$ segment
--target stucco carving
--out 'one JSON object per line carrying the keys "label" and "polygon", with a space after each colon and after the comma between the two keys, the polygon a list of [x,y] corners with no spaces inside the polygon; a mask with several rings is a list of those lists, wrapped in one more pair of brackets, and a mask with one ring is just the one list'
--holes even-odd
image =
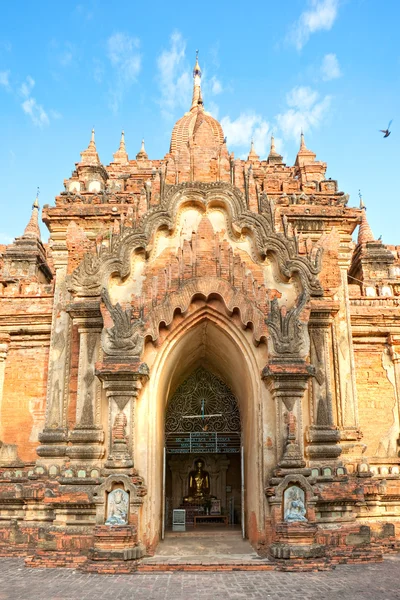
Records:
{"label": "stucco carving", "polygon": [[[317,277],[320,267],[321,249],[312,255],[300,256],[295,238],[276,231],[273,206],[266,193],[259,196],[259,214],[248,210],[246,200],[240,190],[227,183],[200,183],[196,182],[167,186],[160,205],[147,211],[135,228],[126,226],[127,220],[121,223],[120,234],[115,234],[107,249],[102,248],[96,256],[87,256],[69,279],[70,290],[78,297],[101,296],[114,323],[112,328],[104,329],[102,335],[103,349],[108,356],[123,357],[139,357],[142,351],[144,337],[157,340],[160,323],[170,324],[176,309],[185,312],[196,293],[206,298],[215,293],[222,297],[229,312],[238,309],[244,326],[252,325],[255,343],[267,338],[269,329],[273,344],[273,355],[306,356],[309,347],[307,329],[301,319],[303,310],[311,295],[320,295],[322,291]],[[133,265],[132,256],[141,256],[147,270],[147,261],[155,246],[158,232],[175,230],[179,215],[189,206],[196,207],[200,214],[210,211],[220,210],[225,216],[224,226],[232,243],[237,245],[245,240],[252,258],[258,266],[273,265],[278,278],[294,288],[299,296],[295,306],[283,308],[274,289],[271,302],[263,290],[250,299],[246,289],[248,277],[245,264],[235,250],[228,261],[233,274],[227,280],[218,276],[221,269],[221,260],[217,249],[215,277],[197,271],[195,251],[190,240],[180,251],[190,257],[190,274],[189,279],[178,271],[179,284],[177,289],[170,290],[166,280],[164,288],[169,291],[163,296],[157,293],[157,279],[153,276],[155,288],[150,297],[141,297],[134,318],[132,307],[122,308],[119,302],[113,304],[108,292],[111,279],[121,281],[131,276]],[[253,287],[261,283],[249,274]],[[147,313],[144,317],[140,305],[145,302]],[[243,274],[236,276],[236,270]]]}
{"label": "stucco carving", "polygon": [[104,352],[108,355],[122,358],[139,356],[143,348],[143,338],[139,331],[143,322],[139,320],[132,321],[132,311],[130,307],[123,310],[119,303],[112,305],[107,289],[102,289],[102,298],[109,312],[114,324],[113,328],[104,328],[102,334],[102,344]]}
{"label": "stucco carving", "polygon": [[120,235],[115,237],[111,249],[102,251],[100,256],[91,255],[75,270],[70,279],[70,289],[76,296],[89,296],[100,295],[101,289],[107,285],[110,274],[117,273],[122,279],[130,273],[130,259],[132,252],[141,250],[146,252],[152,237],[157,230],[164,229],[172,230],[178,213],[183,205],[192,202],[205,209],[212,206],[223,206],[227,213],[232,235],[245,232],[253,241],[260,257],[264,257],[271,253],[275,256],[281,273],[286,277],[298,277],[304,289],[312,295],[322,295],[322,289],[317,277],[320,269],[322,249],[318,249],[314,256],[302,256],[298,254],[296,239],[287,237],[283,234],[275,231],[272,207],[266,195],[262,196],[260,204],[262,213],[256,214],[247,209],[246,201],[239,189],[230,184],[221,182],[210,183],[188,182],[166,187],[166,191],[160,205],[149,210],[142,218],[135,229],[124,226]]}
{"label": "stucco carving", "polygon": [[269,314],[266,323],[271,334],[274,350],[277,355],[295,355],[304,356],[308,351],[308,333],[305,325],[300,318],[301,313],[307,302],[307,294],[304,290],[300,295],[296,306],[287,311],[284,307],[280,308],[276,299],[272,300]]}

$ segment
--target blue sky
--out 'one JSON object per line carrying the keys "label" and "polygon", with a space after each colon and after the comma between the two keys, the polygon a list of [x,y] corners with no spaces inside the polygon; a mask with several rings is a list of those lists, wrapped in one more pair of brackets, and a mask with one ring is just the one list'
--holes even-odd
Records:
{"label": "blue sky", "polygon": [[[172,125],[191,105],[192,71],[197,47],[203,73],[204,107],[220,120],[228,139],[228,148],[238,156],[246,156],[253,136],[257,153],[265,158],[272,130],[288,164],[293,164],[299,144],[299,132],[303,127],[307,146],[317,153],[317,159],[328,162],[328,176],[338,180],[340,189],[350,194],[349,206],[358,205],[358,189],[362,192],[372,230],[388,244],[400,243],[399,223],[400,109],[400,46],[399,37],[400,3],[396,0],[290,0],[283,3],[267,0],[245,4],[234,1],[158,2],[88,0],[80,3],[23,0],[4,5],[0,27],[0,210],[0,243],[7,243],[21,234],[29,218],[37,185],[40,189],[40,204],[52,204],[89,141],[91,129],[95,127],[97,148],[102,162],[108,165],[119,144],[120,132],[124,128],[128,154],[134,159],[144,136],[149,158],[162,158],[168,150]],[[386,127],[393,118],[392,135],[384,140],[378,130]],[[43,238],[48,239],[43,225]]]}

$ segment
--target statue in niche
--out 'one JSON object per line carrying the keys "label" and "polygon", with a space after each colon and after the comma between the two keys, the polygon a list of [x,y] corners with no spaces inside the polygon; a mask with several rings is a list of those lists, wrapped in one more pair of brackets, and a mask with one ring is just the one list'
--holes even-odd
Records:
{"label": "statue in niche", "polygon": [[122,489],[119,488],[112,491],[108,496],[107,519],[105,523],[107,525],[126,525],[128,521],[129,494]]}
{"label": "statue in niche", "polygon": [[210,477],[208,472],[204,470],[204,461],[201,459],[197,459],[195,462],[196,469],[191,471],[189,475],[189,495],[183,499],[186,502],[195,502],[204,501],[210,494]]}
{"label": "statue in niche", "polygon": [[306,512],[305,503],[305,495],[303,490],[297,486],[291,486],[285,490],[284,495],[284,520],[287,522],[307,522],[307,518],[305,516]]}

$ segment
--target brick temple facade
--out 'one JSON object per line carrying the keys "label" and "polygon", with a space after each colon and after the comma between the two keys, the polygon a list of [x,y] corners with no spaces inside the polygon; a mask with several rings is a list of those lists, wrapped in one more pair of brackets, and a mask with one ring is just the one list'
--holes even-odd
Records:
{"label": "brick temple facade", "polygon": [[[32,566],[79,566],[87,570],[133,571],[142,557],[153,553],[171,520],[172,510],[181,506],[188,493],[188,475],[199,458],[211,479],[211,495],[221,503],[221,513],[239,524],[255,549],[277,565],[325,565],[358,560],[379,560],[383,552],[396,549],[400,532],[400,249],[373,238],[365,207],[352,208],[336,180],[326,179],[326,166],[306,145],[303,134],[294,166],[285,165],[272,140],[269,157],[261,161],[252,144],[246,161],[230,153],[220,123],[205,110],[201,93],[201,70],[196,60],[191,108],[173,127],[169,152],[160,160],[149,159],[143,144],[134,161],[128,156],[123,133],[112,163],[103,166],[97,153],[94,134],[54,205],[43,206],[42,217],[51,234],[47,245],[41,241],[37,200],[24,233],[8,246],[0,246],[0,555],[25,555]],[[116,526],[105,525],[110,512],[110,494],[120,488],[128,499],[126,522]],[[191,430],[199,434],[194,449],[184,444]],[[212,434],[223,444],[210,450]],[[239,440],[236,448],[225,446],[230,439]]]}

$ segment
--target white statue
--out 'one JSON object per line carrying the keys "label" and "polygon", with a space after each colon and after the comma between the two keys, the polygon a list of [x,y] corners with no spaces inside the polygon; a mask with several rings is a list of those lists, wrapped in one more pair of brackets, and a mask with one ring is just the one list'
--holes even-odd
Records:
{"label": "white statue", "polygon": [[306,511],[304,500],[304,491],[300,488],[296,486],[292,486],[285,490],[284,497],[284,520],[288,522],[306,522],[307,518],[305,517]]}
{"label": "white statue", "polygon": [[119,488],[112,491],[108,496],[107,519],[105,523],[107,525],[126,525],[128,522],[129,494],[122,489]]}

